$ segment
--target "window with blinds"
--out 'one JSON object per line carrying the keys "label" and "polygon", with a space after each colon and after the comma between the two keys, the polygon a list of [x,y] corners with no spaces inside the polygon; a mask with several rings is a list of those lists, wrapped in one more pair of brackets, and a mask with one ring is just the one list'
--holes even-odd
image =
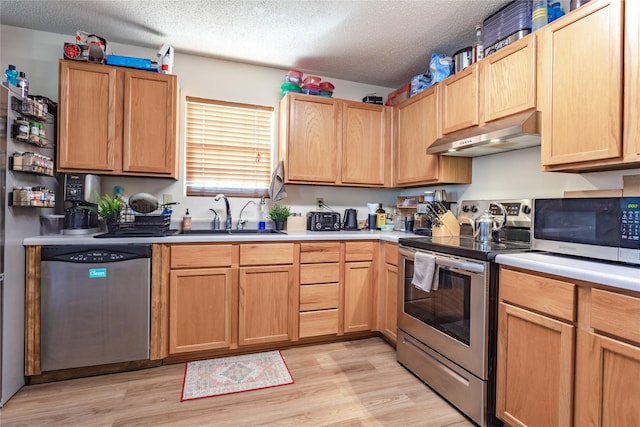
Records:
{"label": "window with blinds", "polygon": [[267,190],[270,184],[273,131],[273,107],[233,103],[192,97],[186,97],[186,196],[214,196],[220,193],[230,196],[256,197],[267,196]]}

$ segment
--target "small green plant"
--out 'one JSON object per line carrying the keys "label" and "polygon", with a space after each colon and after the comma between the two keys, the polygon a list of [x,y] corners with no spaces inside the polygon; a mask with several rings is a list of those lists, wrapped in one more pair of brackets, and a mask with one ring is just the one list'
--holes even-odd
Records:
{"label": "small green plant", "polygon": [[290,209],[288,206],[275,203],[277,204],[272,205],[270,209],[268,214],[270,219],[276,222],[285,222],[290,214]]}
{"label": "small green plant", "polygon": [[120,214],[125,205],[124,201],[118,196],[112,196],[105,194],[98,199],[97,206],[97,210],[99,215],[107,221],[116,221],[120,218]]}

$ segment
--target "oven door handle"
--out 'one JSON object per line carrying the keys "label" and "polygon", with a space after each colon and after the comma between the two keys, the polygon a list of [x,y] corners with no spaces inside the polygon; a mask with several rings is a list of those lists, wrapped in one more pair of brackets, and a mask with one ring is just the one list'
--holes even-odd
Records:
{"label": "oven door handle", "polygon": [[[464,261],[457,258],[449,257],[436,256],[436,262],[437,266],[454,268],[476,273],[484,273],[485,269],[484,264],[480,263],[476,263]],[[409,260],[414,261],[415,255],[418,251],[404,248],[399,248],[399,255]]]}

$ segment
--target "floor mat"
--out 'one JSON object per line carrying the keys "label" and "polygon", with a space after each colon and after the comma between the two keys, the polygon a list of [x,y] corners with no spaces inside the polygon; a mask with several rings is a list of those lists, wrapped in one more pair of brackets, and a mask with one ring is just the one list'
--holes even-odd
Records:
{"label": "floor mat", "polygon": [[181,401],[217,396],[290,384],[295,383],[279,350],[260,353],[190,362],[186,364]]}

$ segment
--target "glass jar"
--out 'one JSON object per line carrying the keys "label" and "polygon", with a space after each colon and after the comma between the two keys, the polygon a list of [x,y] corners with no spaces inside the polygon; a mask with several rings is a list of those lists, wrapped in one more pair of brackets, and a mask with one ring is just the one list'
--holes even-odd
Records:
{"label": "glass jar", "polygon": [[13,190],[13,205],[15,206],[19,206],[21,205],[21,201],[22,193],[21,195],[23,188],[21,187],[15,187]]}
{"label": "glass jar", "polygon": [[39,124],[39,144],[42,146],[46,146],[48,142],[46,138],[46,129],[44,124],[40,123]]}
{"label": "glass jar", "polygon": [[35,121],[31,121],[30,124],[30,133],[29,140],[30,142],[38,144],[40,140],[40,136],[39,123]]}
{"label": "glass jar", "polygon": [[13,170],[23,170],[23,161],[24,153],[20,152],[17,152],[13,154]]}
{"label": "glass jar", "polygon": [[16,131],[16,139],[25,140],[29,140],[30,125],[28,120],[22,117],[18,117],[14,120],[17,128]]}

